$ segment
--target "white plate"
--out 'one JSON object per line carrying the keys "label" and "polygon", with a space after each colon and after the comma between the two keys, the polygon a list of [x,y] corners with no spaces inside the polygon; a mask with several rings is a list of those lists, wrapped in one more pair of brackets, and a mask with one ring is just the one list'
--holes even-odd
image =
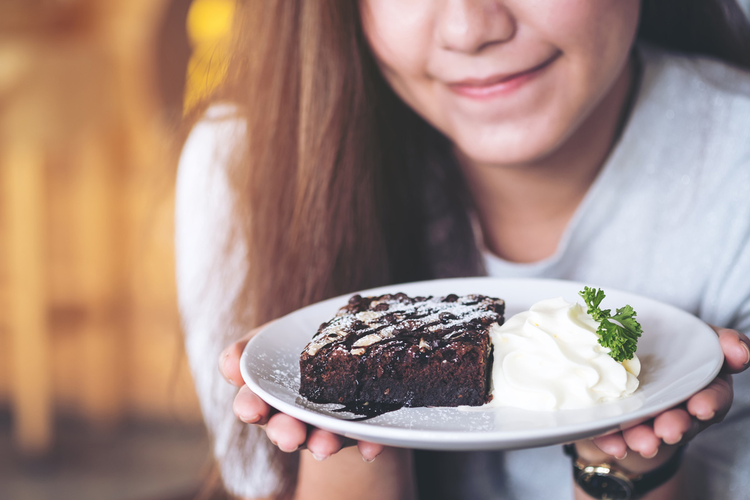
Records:
{"label": "white plate", "polygon": [[[273,322],[257,334],[248,344],[241,358],[241,369],[244,380],[252,390],[273,407],[311,425],[349,437],[400,447],[441,450],[475,450],[528,448],[567,442],[630,427],[682,402],[707,385],[718,373],[724,359],[714,331],[701,320],[675,307],[640,296],[605,288],[606,298],[601,306],[613,309],[628,304],[634,307],[644,331],[638,345],[637,353],[642,363],[639,388],[631,397],[585,409],[539,412],[509,408],[405,408],[363,421],[348,421],[355,416],[348,413],[333,413],[341,405],[312,403],[299,395],[299,356],[321,323],[331,318],[351,294],[305,307]],[[575,282],[551,280],[470,278],[430,281],[390,286],[359,292],[363,295],[403,292],[412,295],[482,294],[506,300],[506,318],[527,309],[536,301],[561,296],[567,300],[584,302],[577,294],[585,285]]]}

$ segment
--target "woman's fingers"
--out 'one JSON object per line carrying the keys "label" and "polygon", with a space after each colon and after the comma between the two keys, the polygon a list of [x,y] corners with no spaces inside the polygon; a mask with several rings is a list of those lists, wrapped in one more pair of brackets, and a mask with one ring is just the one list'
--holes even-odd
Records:
{"label": "woman's fingers", "polygon": [[224,379],[231,384],[241,388],[244,384],[240,370],[240,358],[243,351],[248,342],[257,332],[259,328],[252,330],[241,339],[227,347],[220,355],[219,360],[219,370]]}
{"label": "woman's fingers", "polygon": [[260,425],[267,425],[265,429],[269,440],[283,451],[291,453],[304,445],[317,460],[322,460],[338,452],[344,447],[353,446],[358,443],[360,451],[365,461],[371,461],[382,452],[384,446],[372,443],[357,442],[318,428],[308,428],[305,424],[285,414],[279,413],[272,414],[273,409],[246,386],[242,386],[238,392],[233,405],[234,412],[240,420],[246,423]]}
{"label": "woman's fingers", "polygon": [[266,423],[271,412],[271,407],[266,403],[246,386],[242,386],[235,397],[233,405],[233,410],[236,416],[245,423],[262,425]]}
{"label": "woman's fingers", "polygon": [[622,460],[627,456],[628,447],[624,439],[622,432],[617,432],[608,435],[597,437],[593,439],[594,444],[603,452],[616,458]]}
{"label": "woman's fingers", "polygon": [[594,438],[593,442],[602,452],[620,459],[624,459],[629,449],[638,452],[645,458],[655,457],[662,442],[669,445],[687,441],[711,424],[721,421],[731,406],[733,399],[733,391],[731,374],[746,370],[750,362],[750,342],[746,336],[733,330],[714,328],[719,338],[725,358],[723,372],[704,389],[691,397],[684,406],[670,409],[657,416],[652,425],[644,424],[633,427],[624,431]]}
{"label": "woman's fingers", "polygon": [[361,441],[357,442],[318,428],[310,428],[309,432],[306,424],[283,413],[276,413],[272,415],[273,409],[245,385],[240,372],[240,358],[249,340],[258,332],[259,328],[251,331],[241,339],[227,347],[221,354],[219,360],[219,371],[228,382],[240,388],[233,402],[233,411],[240,420],[249,424],[266,425],[266,433],[270,441],[284,452],[292,452],[304,445],[317,460],[322,460],[339,451],[344,447],[357,444],[364,460],[371,463],[384,449],[383,445]]}
{"label": "woman's fingers", "polygon": [[601,451],[622,460],[627,454],[628,450],[636,451],[646,458],[650,458],[656,455],[662,442],[669,444],[676,444],[686,437],[692,437],[691,432],[694,426],[691,418],[687,411],[681,408],[674,408],[657,416],[652,425],[644,424],[633,427],[624,431],[594,438],[594,442]]}
{"label": "woman's fingers", "polygon": [[622,460],[627,457],[628,451],[632,450],[639,453],[645,458],[653,458],[658,452],[662,439],[656,436],[652,427],[647,424],[642,424],[631,428],[624,431],[598,437],[593,439],[594,443],[601,451],[618,459]]}
{"label": "woman's fingers", "polygon": [[731,406],[733,399],[733,389],[731,376],[726,374],[721,374],[716,378],[706,388],[692,396],[687,402],[687,411],[698,419],[705,422],[712,421],[714,423],[721,420],[728,411]]}
{"label": "woman's fingers", "polygon": [[743,371],[750,366],[750,341],[747,336],[734,330],[713,327],[719,337],[720,344],[725,358],[723,371],[727,373],[738,373]]}
{"label": "woman's fingers", "polygon": [[289,453],[296,451],[307,440],[307,426],[302,422],[288,415],[282,413],[278,413],[271,416],[266,427],[266,434],[270,441],[282,451]]}
{"label": "woman's fingers", "polygon": [[315,459],[319,461],[323,460],[334,454],[342,449],[345,441],[343,437],[318,428],[313,428],[308,432],[307,443],[307,448],[312,454]]}
{"label": "woman's fingers", "polygon": [[[287,452],[295,451],[304,445],[317,460],[323,460],[339,451],[345,446],[352,446],[354,442],[343,437],[318,428],[312,428],[308,431],[306,424],[283,413],[277,413],[270,418],[266,427],[266,433],[270,441],[282,451]],[[384,449],[382,445],[360,441],[358,446],[364,460],[371,463]]]}
{"label": "woman's fingers", "polygon": [[674,408],[661,414],[654,419],[653,428],[654,434],[665,443],[671,445],[676,444],[681,441],[684,437],[688,437],[693,426],[693,421],[689,413],[684,408]]}
{"label": "woman's fingers", "polygon": [[364,461],[370,463],[384,450],[384,446],[379,444],[362,441],[357,441],[340,436],[318,428],[312,428],[308,433],[306,445],[308,450],[312,453],[315,459],[321,461],[338,452],[343,448],[356,445]]}
{"label": "woman's fingers", "polygon": [[624,431],[594,438],[594,442],[600,450],[607,454],[622,459],[628,450],[636,451],[646,458],[651,458],[656,455],[662,442],[670,445],[689,440],[702,430],[714,423],[721,421],[731,406],[733,395],[731,375],[721,373],[710,385],[690,398],[684,408],[678,407],[666,411],[655,418],[652,425],[644,424],[633,427]]}
{"label": "woman's fingers", "polygon": [[650,425],[642,424],[623,431],[623,437],[629,449],[638,452],[645,458],[653,458],[657,454],[661,443],[661,439],[655,435],[653,428]]}
{"label": "woman's fingers", "polygon": [[362,456],[363,460],[368,463],[374,461],[377,456],[384,451],[384,445],[363,441],[358,441],[357,445],[359,451]]}

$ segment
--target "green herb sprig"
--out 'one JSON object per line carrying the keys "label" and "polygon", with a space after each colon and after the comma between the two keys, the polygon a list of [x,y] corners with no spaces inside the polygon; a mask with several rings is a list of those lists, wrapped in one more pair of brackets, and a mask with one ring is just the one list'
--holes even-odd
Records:
{"label": "green herb sprig", "polygon": [[588,306],[587,312],[594,320],[600,322],[597,331],[600,345],[610,349],[610,356],[617,361],[631,360],[637,348],[637,342],[642,333],[642,328],[636,319],[636,313],[629,304],[616,310],[616,314],[612,315],[609,309],[602,310],[598,307],[605,297],[603,290],[586,287],[579,294]]}

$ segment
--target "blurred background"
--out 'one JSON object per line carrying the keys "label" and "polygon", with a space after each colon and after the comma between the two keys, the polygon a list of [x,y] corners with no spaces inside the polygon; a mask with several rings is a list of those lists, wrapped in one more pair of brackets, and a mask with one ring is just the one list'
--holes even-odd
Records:
{"label": "blurred background", "polygon": [[[183,354],[176,304],[173,264],[172,185],[182,116],[219,84],[224,73],[234,0],[0,0],[0,500],[185,500],[196,498],[211,470],[209,447]],[[742,0],[746,13],[750,0]]]}
{"label": "blurred background", "polygon": [[215,87],[225,69],[227,38],[233,7],[233,0],[0,0],[0,500],[72,499],[155,500],[194,498],[210,468],[209,447],[183,353],[176,304],[173,264],[172,187],[182,114]]}

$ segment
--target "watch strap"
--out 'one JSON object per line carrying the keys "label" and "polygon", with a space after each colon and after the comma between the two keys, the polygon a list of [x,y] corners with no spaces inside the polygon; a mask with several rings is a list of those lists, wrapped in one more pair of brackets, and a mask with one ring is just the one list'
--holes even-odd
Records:
{"label": "watch strap", "polygon": [[634,491],[636,498],[640,497],[664,484],[676,474],[682,462],[685,446],[683,445],[678,448],[669,460],[654,470],[641,474],[640,478],[633,481]]}
{"label": "watch strap", "polygon": [[[608,468],[628,476],[629,480],[633,487],[633,494],[632,499],[639,498],[662,485],[672,478],[676,473],[681,465],[684,452],[686,445],[681,445],[675,452],[673,456],[663,464],[651,471],[640,474],[627,473],[618,467],[608,463],[602,464]],[[573,444],[564,445],[564,452],[572,458],[574,465],[574,478],[576,481],[583,471],[576,464],[578,457],[577,452]]]}

